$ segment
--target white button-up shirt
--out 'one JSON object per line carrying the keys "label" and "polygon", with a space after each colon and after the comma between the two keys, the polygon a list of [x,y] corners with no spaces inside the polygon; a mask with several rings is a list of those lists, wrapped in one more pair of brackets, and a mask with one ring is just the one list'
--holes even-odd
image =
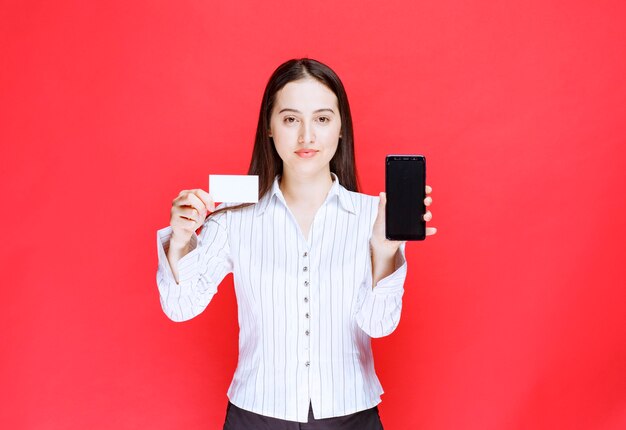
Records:
{"label": "white button-up shirt", "polygon": [[255,204],[242,209],[222,212],[208,218],[198,236],[192,235],[192,250],[178,262],[179,284],[173,277],[166,255],[172,227],[159,230],[157,243],[159,259],[157,282],[163,311],[174,321],[188,320],[199,314],[207,307],[223,278],[232,271],[238,305],[239,337],[239,360],[227,394],[231,402],[241,408],[260,414],[285,420],[307,422],[310,401],[316,419],[345,415],[373,407],[379,403],[383,390],[375,373],[370,338],[388,335],[397,327],[400,318],[406,267],[403,243],[396,259],[396,270],[373,287],[369,240],[377,213],[379,198],[346,190],[333,174],[334,184],[316,214],[306,241],[285,201],[276,179],[271,190]]}

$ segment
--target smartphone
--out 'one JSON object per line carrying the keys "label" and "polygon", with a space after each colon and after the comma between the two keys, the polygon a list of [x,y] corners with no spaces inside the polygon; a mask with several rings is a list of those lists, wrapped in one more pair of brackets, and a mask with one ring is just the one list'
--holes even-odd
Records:
{"label": "smartphone", "polygon": [[386,155],[385,186],[387,199],[386,208],[386,239],[407,241],[424,240],[426,236],[426,223],[423,219],[426,209],[424,202],[425,197],[426,173],[425,157],[421,155]]}

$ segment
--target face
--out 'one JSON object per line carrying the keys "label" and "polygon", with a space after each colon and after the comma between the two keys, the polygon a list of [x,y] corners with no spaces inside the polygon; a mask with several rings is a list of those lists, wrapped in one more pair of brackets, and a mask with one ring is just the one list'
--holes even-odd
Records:
{"label": "face", "polygon": [[337,98],[331,90],[317,80],[309,78],[288,83],[277,93],[270,121],[270,134],[273,138],[276,149],[283,162],[283,171],[297,174],[312,175],[324,172],[330,172],[330,161],[336,152],[341,131],[341,122]]}

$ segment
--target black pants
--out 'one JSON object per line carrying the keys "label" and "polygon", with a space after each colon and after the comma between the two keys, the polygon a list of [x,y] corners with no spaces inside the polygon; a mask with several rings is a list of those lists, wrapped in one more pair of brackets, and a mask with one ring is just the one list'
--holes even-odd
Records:
{"label": "black pants", "polygon": [[337,417],[316,420],[313,416],[312,406],[309,407],[308,423],[302,423],[291,421],[282,420],[261,415],[242,409],[229,402],[227,408],[226,418],[223,430],[383,430],[377,407],[358,412],[353,414]]}

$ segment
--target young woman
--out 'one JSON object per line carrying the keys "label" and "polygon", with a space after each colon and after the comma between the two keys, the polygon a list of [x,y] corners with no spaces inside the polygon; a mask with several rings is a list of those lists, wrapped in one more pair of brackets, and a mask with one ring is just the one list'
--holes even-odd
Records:
{"label": "young woman", "polygon": [[[211,194],[199,189],[182,191],[173,201],[170,226],[158,232],[159,263],[157,277],[163,311],[175,322],[193,318],[207,307],[223,278],[232,271],[238,304],[239,333],[239,360],[229,391],[225,430],[262,429],[382,429],[377,407],[383,390],[375,373],[370,338],[389,335],[399,323],[406,268],[403,243],[385,239],[385,194],[376,197],[358,193],[354,156],[352,120],[346,93],[338,76],[327,66],[310,58],[284,62],[272,75],[264,92],[249,174],[259,175],[259,203],[243,205],[224,204],[216,210]],[[425,211],[424,220],[431,220],[431,211]],[[429,227],[426,234],[434,234],[436,229]],[[425,204],[430,206],[432,199],[427,195]]]}

